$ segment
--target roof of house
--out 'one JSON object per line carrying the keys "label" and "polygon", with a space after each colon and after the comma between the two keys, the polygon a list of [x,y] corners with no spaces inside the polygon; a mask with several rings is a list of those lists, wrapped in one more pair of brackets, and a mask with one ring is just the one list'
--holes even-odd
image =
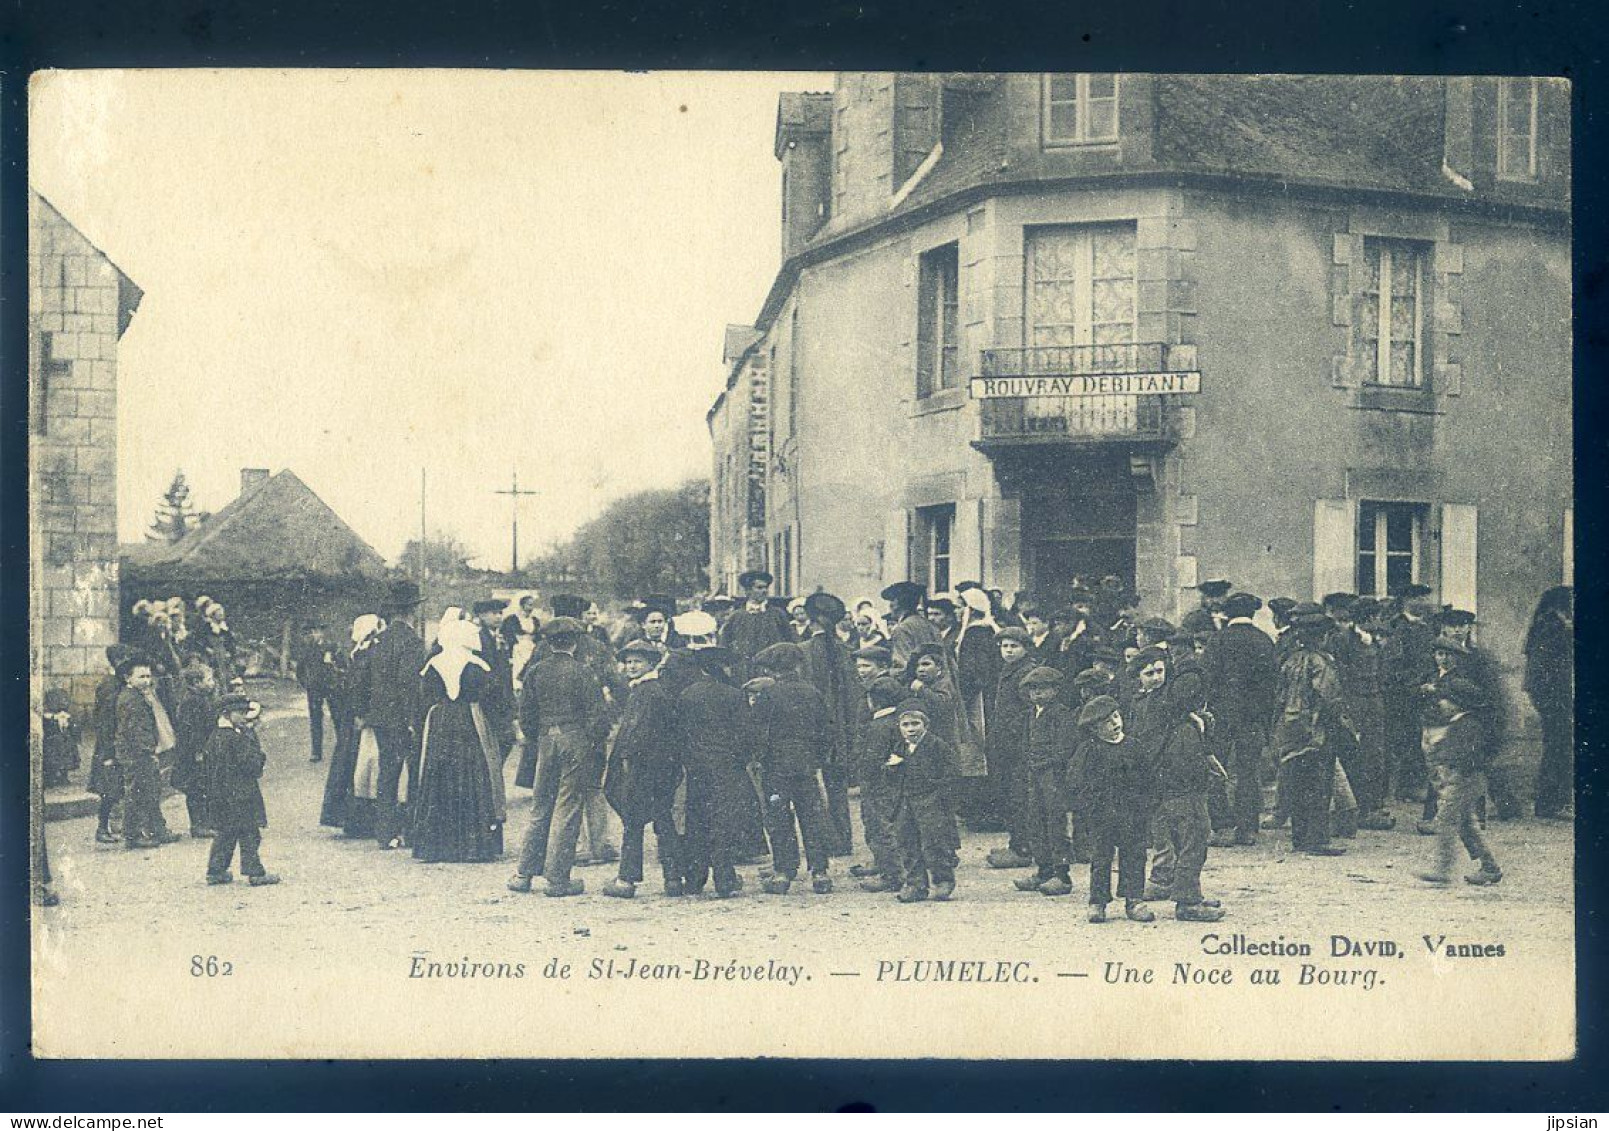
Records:
{"label": "roof of house", "polygon": [[377,578],[385,574],[385,561],[292,471],[287,469],[247,489],[175,544],[154,543],[124,548],[123,568],[136,576],[229,580],[288,580],[310,578]]}

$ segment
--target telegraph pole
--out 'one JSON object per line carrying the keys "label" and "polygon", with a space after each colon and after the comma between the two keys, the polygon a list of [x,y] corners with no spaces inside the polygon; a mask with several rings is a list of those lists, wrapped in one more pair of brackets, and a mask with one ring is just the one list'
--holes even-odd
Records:
{"label": "telegraph pole", "polygon": [[426,524],[426,469],[421,467],[420,516],[419,563],[418,562],[419,582],[422,589],[426,581],[426,561],[427,547]]}
{"label": "telegraph pole", "polygon": [[510,489],[498,489],[494,493],[511,496],[511,573],[519,574],[519,568],[518,507],[520,498],[524,496],[533,496],[539,494],[538,490],[519,488],[517,468],[513,470]]}

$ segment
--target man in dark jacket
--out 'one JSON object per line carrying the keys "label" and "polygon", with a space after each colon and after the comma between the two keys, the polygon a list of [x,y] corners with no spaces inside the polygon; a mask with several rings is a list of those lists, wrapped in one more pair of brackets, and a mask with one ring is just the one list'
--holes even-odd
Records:
{"label": "man in dark jacket", "polygon": [[1207,704],[1220,735],[1219,746],[1225,756],[1232,784],[1232,808],[1235,820],[1234,845],[1256,844],[1262,804],[1262,763],[1274,714],[1278,675],[1274,642],[1251,619],[1262,606],[1261,598],[1245,593],[1234,593],[1223,600],[1222,612],[1228,621],[1208,642],[1200,664],[1206,685]]}
{"label": "man in dark jacket", "polygon": [[294,658],[295,676],[304,693],[307,703],[311,745],[310,762],[321,762],[323,755],[324,719],[325,707],[329,704],[333,723],[336,676],[334,650],[321,626],[312,625],[302,634]]}
{"label": "man in dark jacket", "polygon": [[533,876],[546,875],[546,895],[560,898],[583,893],[584,883],[571,875],[585,805],[599,790],[602,772],[601,750],[610,722],[601,685],[590,669],[577,660],[577,647],[586,630],[579,620],[560,616],[549,621],[538,631],[547,643],[547,654],[527,671],[521,695],[521,724],[528,741],[536,740],[538,747],[532,818],[523,843],[517,870],[508,885],[511,890],[529,893]]}
{"label": "man in dark jacket", "polygon": [[751,662],[758,653],[774,644],[790,641],[794,637],[786,611],[773,607],[769,600],[769,591],[773,581],[772,575],[764,570],[749,570],[738,576],[738,586],[746,594],[746,600],[729,615],[720,632],[720,644],[740,657],[738,679],[747,679],[752,672]]}
{"label": "man in dark jacket", "polygon": [[1436,608],[1428,599],[1430,587],[1416,584],[1405,590],[1402,612],[1393,620],[1382,662],[1383,739],[1385,744],[1388,771],[1394,780],[1396,796],[1402,800],[1424,801],[1427,788],[1427,773],[1420,745],[1420,688],[1436,675],[1433,652],[1436,630],[1430,619]]}
{"label": "man in dark jacket", "polygon": [[990,868],[1011,869],[1033,865],[1033,841],[1028,806],[1029,790],[1024,752],[1026,746],[1028,726],[1033,710],[1020,686],[1022,678],[1036,666],[1026,629],[1019,627],[1001,628],[995,639],[1001,662],[985,736],[986,758],[994,805],[1008,832],[1007,845],[990,851],[985,859]]}
{"label": "man in dark jacket", "polygon": [[665,660],[658,679],[676,694],[676,722],[686,774],[686,891],[699,894],[713,876],[716,897],[727,898],[740,890],[743,884],[733,865],[743,853],[744,815],[755,808],[755,794],[746,767],[754,746],[747,696],[731,682],[730,669],[741,662],[733,652],[722,648],[671,654]]}
{"label": "man in dark jacket", "polygon": [[117,701],[116,744],[117,761],[123,772],[126,798],[124,824],[125,847],[132,849],[155,847],[181,839],[168,829],[161,810],[160,756],[176,746],[176,734],[166,709],[157,696],[152,666],[142,659],[125,660],[123,675],[125,686]]}
{"label": "man in dark jacket", "polygon": [[88,790],[100,796],[95,842],[114,845],[120,839],[112,830],[112,817],[117,806],[123,799],[125,786],[116,748],[117,701],[125,686],[123,675],[124,667],[134,652],[124,645],[113,645],[106,648],[105,655],[112,671],[103,677],[96,689],[92,718],[94,730],[92,761]]}
{"label": "man in dark jacket", "polygon": [[422,715],[420,672],[428,658],[427,647],[407,619],[414,616],[422,599],[416,584],[402,579],[392,585],[383,613],[386,624],[369,650],[366,725],[373,728],[379,749],[380,761],[375,804],[375,838],[383,849],[401,848],[407,823],[403,804],[399,802],[400,781],[406,769],[411,792],[416,792],[419,769],[419,728]]}
{"label": "man in dark jacket", "polygon": [[1322,646],[1334,624],[1317,604],[1303,604],[1291,609],[1294,646],[1281,665],[1277,719],[1272,742],[1279,762],[1287,767],[1281,788],[1290,795],[1281,799],[1290,811],[1293,848],[1311,856],[1340,856],[1346,849],[1331,845],[1329,815],[1334,789],[1337,747],[1356,741],[1357,733],[1347,714],[1345,698],[1336,664]]}
{"label": "man in dark jacket", "polygon": [[1083,738],[1073,758],[1068,803],[1079,819],[1089,823],[1092,847],[1087,918],[1093,923],[1105,923],[1112,896],[1111,877],[1115,857],[1119,874],[1117,895],[1125,900],[1125,915],[1133,921],[1152,922],[1156,915],[1144,904],[1145,874],[1157,785],[1155,762],[1151,748],[1127,731],[1116,699],[1100,695],[1082,707],[1076,719]]}
{"label": "man in dark jacket", "polygon": [[1035,891],[1048,896],[1064,896],[1072,892],[1070,876],[1071,851],[1067,833],[1066,777],[1077,738],[1074,716],[1059,698],[1063,677],[1057,669],[1047,666],[1034,667],[1018,682],[1022,695],[1029,702],[1024,758],[1026,767],[1029,826],[1036,873],[1013,881],[1018,891]]}
{"label": "man in dark jacket", "polygon": [[261,829],[266,826],[266,810],[259,783],[266,761],[254,726],[260,709],[244,695],[236,693],[225,696],[219,704],[217,724],[201,758],[208,777],[208,800],[215,833],[207,864],[206,881],[210,886],[232,882],[231,862],[238,845],[242,872],[253,887],[280,883],[279,875],[267,872],[260,859]]}
{"label": "man in dark jacket", "polygon": [[657,669],[666,654],[657,646],[645,640],[628,643],[618,654],[629,682],[618,728],[609,755],[603,788],[605,797],[623,821],[619,875],[602,890],[607,897],[632,898],[643,877],[645,826],[653,824],[666,896],[675,897],[683,895],[685,864],[674,814],[674,799],[682,774],[675,694],[661,682]]}
{"label": "man in dark jacket", "polygon": [[854,756],[858,705],[862,694],[855,676],[853,660],[846,645],[839,637],[835,628],[848,612],[842,601],[831,593],[817,592],[804,599],[811,635],[802,644],[805,675],[822,697],[828,709],[830,724],[827,752],[822,771],[829,831],[829,856],[845,856],[853,851],[853,831],[848,798],[850,765]]}
{"label": "man in dark jacket", "polygon": [[889,644],[894,668],[903,671],[923,645],[942,643],[938,630],[922,614],[921,608],[927,594],[922,586],[909,581],[901,581],[886,587],[880,594],[889,605],[887,622],[890,626]]}
{"label": "man in dark jacket", "polygon": [[[774,684],[759,691],[754,700],[754,730],[766,800],[766,822],[773,855],[774,874],[764,885],[768,894],[786,894],[799,869],[799,840],[802,836],[806,860],[812,875],[812,890],[819,895],[833,891],[828,871],[828,829],[817,774],[828,754],[830,723],[828,707],[814,687],[801,676],[803,657],[798,645],[783,643],[770,646],[754,657],[757,667],[774,678]],[[796,818],[799,836],[794,835]]]}
{"label": "man in dark jacket", "polygon": [[904,883],[897,897],[900,903],[913,903],[929,898],[945,902],[953,895],[960,840],[950,792],[959,776],[959,764],[953,748],[928,732],[928,717],[920,701],[908,701],[898,709],[898,741],[888,755],[883,769],[891,802],[891,824],[898,842]]}

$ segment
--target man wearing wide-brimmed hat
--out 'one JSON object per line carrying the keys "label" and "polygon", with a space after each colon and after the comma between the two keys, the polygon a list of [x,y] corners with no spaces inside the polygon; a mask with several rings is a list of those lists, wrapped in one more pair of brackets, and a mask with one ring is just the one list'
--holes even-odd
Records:
{"label": "man wearing wide-brimmed hat", "polygon": [[941,643],[940,632],[921,614],[926,595],[925,587],[910,581],[900,581],[890,585],[880,592],[882,599],[890,604],[886,622],[890,625],[889,646],[893,654],[893,664],[896,670],[904,670],[921,645]]}
{"label": "man wearing wide-brimmed hat", "polygon": [[829,744],[822,772],[829,827],[829,855],[845,856],[853,852],[853,836],[849,802],[849,771],[855,748],[855,731],[860,712],[861,690],[850,651],[835,630],[848,611],[843,601],[831,593],[817,592],[804,598],[811,634],[802,644],[805,674],[827,704],[830,721]]}
{"label": "man wearing wide-brimmed hat", "polygon": [[772,645],[794,639],[787,612],[771,606],[767,596],[774,579],[770,573],[757,569],[744,572],[738,577],[738,584],[745,597],[744,603],[734,609],[721,628],[720,643],[739,656],[744,663],[742,675],[749,675],[748,662],[762,650]]}
{"label": "man wearing wide-brimmed hat", "polygon": [[1330,807],[1335,788],[1336,748],[1346,741],[1356,742],[1358,732],[1347,716],[1345,699],[1335,662],[1322,648],[1334,623],[1317,603],[1295,605],[1290,614],[1294,646],[1280,667],[1279,711],[1272,742],[1282,771],[1281,800],[1290,813],[1293,848],[1311,856],[1340,856],[1346,851],[1330,843]]}
{"label": "man wearing wide-brimmed hat", "polygon": [[1223,599],[1220,609],[1227,622],[1207,642],[1201,663],[1207,694],[1207,704],[1218,727],[1219,742],[1231,777],[1232,808],[1235,820],[1234,845],[1247,846],[1256,843],[1262,804],[1262,762],[1276,705],[1278,667],[1273,640],[1251,619],[1264,604],[1259,597],[1239,591]]}
{"label": "man wearing wide-brimmed hat", "polygon": [[369,692],[364,724],[374,730],[380,756],[379,775],[376,787],[375,836],[380,847],[390,849],[402,847],[406,819],[404,805],[399,801],[402,775],[406,768],[411,789],[419,773],[419,726],[422,715],[420,671],[429,658],[426,646],[410,620],[416,617],[422,598],[417,583],[401,578],[392,582],[381,608],[386,627],[378,634],[369,650]]}

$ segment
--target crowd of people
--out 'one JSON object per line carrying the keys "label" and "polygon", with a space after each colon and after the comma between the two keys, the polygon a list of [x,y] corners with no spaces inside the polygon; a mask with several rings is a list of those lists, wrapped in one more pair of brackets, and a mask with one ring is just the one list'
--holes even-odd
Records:
{"label": "crowd of people", "polygon": [[[1422,805],[1412,830],[1436,837],[1422,879],[1447,884],[1460,841],[1475,865],[1468,883],[1494,885],[1503,874],[1481,832],[1486,820],[1518,816],[1517,790],[1497,759],[1511,723],[1497,666],[1477,641],[1474,615],[1432,603],[1422,586],[1384,600],[1336,592],[1317,604],[1259,597],[1210,580],[1180,625],[1143,614],[1116,578],[1074,587],[1065,607],[1048,608],[964,582],[945,595],[902,581],[853,607],[824,591],[794,601],[773,597],[768,573],[744,573],[741,599],[645,597],[612,632],[597,604],[573,595],[483,600],[444,612],[427,643],[416,584],[396,581],[383,604],[340,636],[312,628],[295,650],[297,677],[307,694],[312,761],[323,760],[325,710],[335,730],[319,821],[345,835],[433,862],[515,860],[508,888],[562,897],[582,894],[581,863],[618,863],[602,895],[631,899],[644,881],[645,837],[652,828],[665,896],[732,895],[745,886],[739,867],[757,863],[763,892],[783,896],[804,874],[812,893],[833,891],[832,860],[856,852],[850,792],[857,788],[864,861],[847,869],[861,887],[907,903],[954,896],[961,826],[1005,835],[985,860],[1023,892],[1062,897],[1074,892],[1074,865],[1087,865],[1089,920],[1103,923],[1116,896],[1130,920],[1152,921],[1151,902],[1171,901],[1177,919],[1214,922],[1226,912],[1202,887],[1208,851],[1244,848],[1288,825],[1294,851],[1335,857],[1358,830],[1392,830],[1392,797]],[[171,602],[145,607],[147,636],[107,651],[114,668],[96,701],[92,787],[103,796],[96,840],[113,842],[112,813],[121,804],[123,844],[148,849],[180,839],[162,820],[159,764],[171,760],[173,785],[186,793],[192,836],[214,839],[206,881],[228,883],[234,851],[252,884],[277,882],[259,860],[264,755],[255,733],[256,707],[240,690],[222,608],[203,612],[208,629],[190,633]],[[1572,793],[1573,600],[1565,586],[1543,594],[1526,641],[1526,690],[1541,720],[1543,751],[1534,793],[1537,817],[1569,819]],[[514,784],[532,789],[532,812],[518,841],[506,844],[505,766],[515,760]]]}

